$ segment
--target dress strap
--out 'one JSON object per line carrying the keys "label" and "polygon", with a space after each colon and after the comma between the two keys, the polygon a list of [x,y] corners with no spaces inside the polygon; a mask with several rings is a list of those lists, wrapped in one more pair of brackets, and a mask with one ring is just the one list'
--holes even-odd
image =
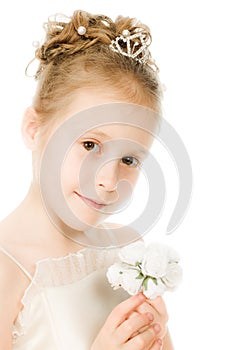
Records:
{"label": "dress strap", "polygon": [[10,258],[24,273],[29,279],[31,282],[33,279],[33,277],[32,276],[22,264],[13,256],[4,248],[1,245],[0,247],[0,251]]}

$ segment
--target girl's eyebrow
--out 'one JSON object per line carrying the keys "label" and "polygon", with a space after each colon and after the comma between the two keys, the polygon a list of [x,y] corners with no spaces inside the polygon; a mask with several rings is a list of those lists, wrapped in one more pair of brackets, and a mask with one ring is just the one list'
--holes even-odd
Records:
{"label": "girl's eyebrow", "polygon": [[92,135],[94,135],[102,137],[107,139],[111,139],[111,136],[105,133],[101,130],[99,129],[94,129],[96,130],[91,130],[89,131],[84,135],[83,136],[91,134]]}
{"label": "girl's eyebrow", "polygon": [[142,155],[146,155],[147,156],[149,152],[147,149],[143,149],[139,150],[138,154]]}
{"label": "girl's eyebrow", "polygon": [[[82,136],[84,137],[88,137],[90,135],[94,135],[96,136],[105,138],[107,140],[111,140],[112,138],[112,137],[104,132],[100,129],[95,129],[93,130],[88,131]],[[147,156],[148,154],[148,150],[143,147],[142,149],[141,147],[135,152],[139,155],[143,156]]]}

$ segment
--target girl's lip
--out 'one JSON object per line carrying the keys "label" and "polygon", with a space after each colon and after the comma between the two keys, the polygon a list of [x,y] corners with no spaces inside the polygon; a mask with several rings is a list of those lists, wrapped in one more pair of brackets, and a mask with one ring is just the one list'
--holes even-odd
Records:
{"label": "girl's lip", "polygon": [[96,209],[100,209],[106,206],[107,205],[103,203],[99,203],[91,199],[85,197],[79,194],[78,192],[74,191],[75,194],[79,196],[77,197],[79,197],[87,204],[95,208]]}

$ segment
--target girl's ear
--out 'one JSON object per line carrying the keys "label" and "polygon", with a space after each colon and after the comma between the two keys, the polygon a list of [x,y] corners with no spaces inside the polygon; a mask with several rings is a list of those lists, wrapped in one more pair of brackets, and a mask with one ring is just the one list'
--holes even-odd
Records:
{"label": "girl's ear", "polygon": [[37,143],[37,137],[36,137],[39,131],[39,126],[37,113],[35,111],[32,107],[30,107],[26,109],[26,110],[23,117],[21,127],[21,131],[24,143],[25,143],[26,147],[33,151],[36,147]]}

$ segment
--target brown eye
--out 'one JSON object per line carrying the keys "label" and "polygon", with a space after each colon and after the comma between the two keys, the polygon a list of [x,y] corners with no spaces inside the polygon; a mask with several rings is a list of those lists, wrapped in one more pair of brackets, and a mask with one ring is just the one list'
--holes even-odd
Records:
{"label": "brown eye", "polygon": [[92,141],[85,141],[84,143],[83,141],[83,146],[86,150],[90,152],[90,151],[97,152],[99,149],[99,145],[96,143]]}
{"label": "brown eye", "polygon": [[133,167],[137,167],[139,165],[139,161],[134,157],[128,156],[127,157],[123,157],[122,159],[122,163],[126,164],[128,166]]}

